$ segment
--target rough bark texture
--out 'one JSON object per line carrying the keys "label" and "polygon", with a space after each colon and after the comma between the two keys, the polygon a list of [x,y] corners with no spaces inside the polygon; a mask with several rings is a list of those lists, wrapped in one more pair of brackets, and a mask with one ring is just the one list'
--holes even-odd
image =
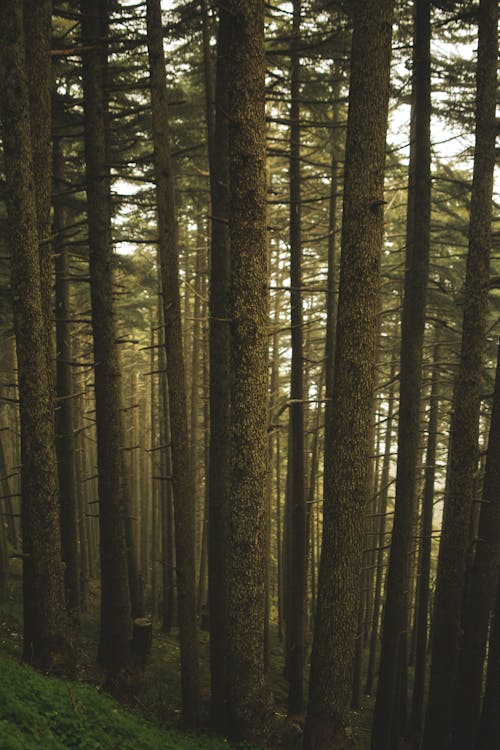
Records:
{"label": "rough bark texture", "polygon": [[47,354],[47,331],[43,313],[38,246],[37,215],[30,129],[30,119],[21,4],[9,0],[0,5],[0,26],[2,33],[0,48],[0,100],[7,193],[7,210],[11,256],[11,279],[18,364],[18,378],[20,403],[24,550],[29,556],[29,592],[32,596],[25,614],[25,657],[45,671],[64,672],[72,669],[73,656],[69,641],[64,602],[63,568],[61,558],[56,458],[55,453],[51,385]]}
{"label": "rough bark texture", "polygon": [[231,0],[226,5],[229,16],[229,45],[227,67],[229,136],[230,200],[229,225],[231,247],[230,302],[231,395],[230,436],[230,499],[228,513],[228,545],[226,560],[228,731],[233,739],[257,740],[266,734],[270,717],[264,681],[265,545],[265,508],[267,429],[267,325],[268,321],[266,207],[266,170],[264,90],[264,0]]}
{"label": "rough bark texture", "polygon": [[214,140],[211,152],[210,175],[212,222],[211,233],[209,351],[210,361],[210,447],[209,470],[209,517],[208,530],[211,692],[211,706],[212,720],[218,729],[226,726],[227,697],[226,654],[226,616],[225,555],[227,530],[227,518],[230,488],[229,471],[230,361],[229,286],[230,252],[228,218],[229,180],[227,98],[227,75],[230,17],[222,3],[219,12],[219,29],[218,27]]}
{"label": "rough bark texture", "polygon": [[83,57],[84,129],[86,169],[88,228],[95,380],[101,572],[101,622],[99,652],[101,663],[106,667],[110,684],[118,680],[128,660],[131,619],[124,521],[125,507],[122,470],[122,452],[124,445],[121,420],[121,374],[116,340],[117,336],[113,296],[113,251],[111,233],[111,210],[109,170],[107,156],[106,130],[107,106],[105,90],[105,78],[107,63],[107,4],[94,0],[81,0]]}
{"label": "rough bark texture", "polygon": [[475,746],[481,711],[481,694],[489,624],[496,597],[500,556],[500,351],[499,346],[491,420],[488,443],[477,544],[463,620],[463,632],[458,676],[455,692],[453,738],[453,750],[467,750]]}
{"label": "rough bark texture", "polygon": [[465,566],[470,540],[470,522],[478,455],[478,435],[482,379],[482,366],[486,329],[486,316],[489,279],[489,264],[491,237],[492,195],[496,125],[495,114],[498,41],[498,5],[496,0],[481,0],[479,12],[479,40],[478,44],[475,149],[469,232],[462,339],[459,370],[455,387],[443,524],[440,544],[433,624],[432,664],[424,740],[424,750],[448,750],[452,717],[453,690],[456,678],[460,636]]}
{"label": "rough bark texture", "polygon": [[49,373],[53,385],[54,367],[52,286],[53,272],[50,211],[52,190],[51,177],[51,106],[52,84],[51,49],[52,19],[52,0],[23,0],[23,14],[26,51],[26,63],[30,104],[31,137],[34,175],[36,175],[35,182],[42,304],[46,332]]}
{"label": "rough bark texture", "polygon": [[286,627],[286,672],[289,684],[288,697],[288,714],[300,714],[303,709],[303,694],[305,647],[306,551],[306,519],[304,445],[304,384],[302,286],[301,211],[300,126],[300,55],[299,51],[301,7],[300,0],[293,0],[293,23],[291,45],[290,169],[290,240],[291,320],[291,372],[289,416],[290,420],[290,436],[288,462],[290,478],[287,500],[289,504],[290,530],[288,563],[286,572],[287,588],[285,623]]}
{"label": "rough bark texture", "polygon": [[171,436],[172,474],[174,501],[178,616],[180,638],[182,705],[184,719],[191,725],[196,725],[199,719],[200,688],[199,684],[198,639],[196,616],[194,485],[190,462],[186,399],[186,386],[182,336],[177,241],[177,222],[174,198],[174,184],[170,152],[167,95],[160,0],[147,0],[147,23],[153,127],[154,164],[157,199],[160,261],[165,329]]}
{"label": "rough bark texture", "polygon": [[413,116],[415,121],[408,195],[408,219],[405,280],[402,320],[399,418],[398,425],[398,451],[395,510],[386,591],[378,685],[372,732],[372,750],[385,750],[399,713],[398,696],[396,689],[399,668],[398,659],[404,659],[402,634],[406,627],[409,574],[409,557],[411,549],[419,446],[421,373],[429,260],[430,232],[430,110],[430,0],[417,0],[415,8],[415,35],[413,63]]}
{"label": "rough bark texture", "polygon": [[334,70],[333,97],[335,102],[334,107],[331,151],[331,172],[329,214],[329,229],[327,267],[327,279],[326,310],[327,318],[325,342],[325,395],[326,399],[325,414],[325,425],[330,424],[331,414],[331,402],[334,386],[334,366],[336,331],[337,293],[338,279],[337,268],[338,262],[337,253],[339,224],[337,216],[339,181],[339,170],[340,152],[339,135],[340,109],[339,101],[340,97],[340,86],[337,78],[338,72],[335,65]]}
{"label": "rough bark texture", "polygon": [[319,573],[317,614],[312,656],[309,701],[304,742],[305,750],[332,750],[351,746],[347,731],[359,595],[366,490],[371,450],[369,423],[372,418],[372,411],[379,290],[379,271],[383,232],[383,192],[393,5],[392,1],[374,2],[355,3],[346,151],[341,264],[335,366],[335,386],[332,405],[333,417],[326,436],[325,450],[330,457],[325,474],[323,547]]}

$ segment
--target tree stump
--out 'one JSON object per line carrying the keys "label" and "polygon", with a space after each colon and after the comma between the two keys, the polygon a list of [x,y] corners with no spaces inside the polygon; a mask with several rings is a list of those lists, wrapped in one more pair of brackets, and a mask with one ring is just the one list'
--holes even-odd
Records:
{"label": "tree stump", "polygon": [[130,649],[132,658],[135,664],[144,668],[148,657],[151,652],[152,642],[152,622],[151,618],[146,617],[134,619],[133,630]]}

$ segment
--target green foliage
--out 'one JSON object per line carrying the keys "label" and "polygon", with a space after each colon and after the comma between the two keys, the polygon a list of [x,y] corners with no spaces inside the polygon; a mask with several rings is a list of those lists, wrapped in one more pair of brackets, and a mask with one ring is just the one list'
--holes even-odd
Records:
{"label": "green foliage", "polygon": [[0,750],[66,750],[76,748],[83,750],[155,750],[160,747],[164,750],[222,750],[229,745],[222,739],[188,735],[161,729],[128,712],[92,686],[46,677],[2,654],[0,658],[0,669],[2,676],[0,683]]}

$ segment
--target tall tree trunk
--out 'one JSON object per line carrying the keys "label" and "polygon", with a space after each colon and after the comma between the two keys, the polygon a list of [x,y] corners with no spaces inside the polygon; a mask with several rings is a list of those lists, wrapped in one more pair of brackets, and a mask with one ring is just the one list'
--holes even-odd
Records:
{"label": "tall tree trunk", "polygon": [[409,175],[405,286],[402,319],[400,390],[395,512],[388,572],[378,684],[372,734],[372,750],[385,750],[392,732],[399,730],[391,725],[400,719],[399,700],[396,684],[400,671],[398,660],[406,661],[402,633],[406,631],[409,576],[409,558],[411,547],[416,489],[419,443],[421,374],[429,261],[430,225],[430,0],[417,0],[415,7],[415,22],[412,93],[414,98],[413,111],[415,136],[412,145],[413,157]]}
{"label": "tall tree trunk", "polygon": [[113,251],[111,233],[111,206],[107,132],[107,99],[105,90],[107,63],[108,5],[97,0],[81,0],[83,56],[84,129],[90,277],[94,363],[96,419],[101,572],[101,618],[99,652],[100,660],[106,669],[110,687],[119,677],[129,657],[130,621],[131,614],[124,518],[126,511],[122,454],[124,446],[121,409],[121,375],[117,344],[116,322],[113,297]]}
{"label": "tall tree trunk", "polygon": [[339,137],[340,107],[338,103],[340,96],[340,86],[337,78],[338,72],[336,64],[333,69],[333,96],[334,102],[331,155],[330,195],[329,206],[329,225],[327,259],[326,325],[325,348],[325,425],[330,424],[331,416],[331,407],[334,385],[334,365],[336,336],[338,279],[337,275],[337,252],[339,223],[337,217],[338,208],[339,174]]}
{"label": "tall tree trunk", "polygon": [[289,505],[290,530],[288,564],[285,573],[288,580],[287,612],[285,616],[286,630],[286,672],[289,684],[288,697],[288,714],[300,714],[303,709],[304,662],[305,658],[306,534],[305,476],[304,453],[304,393],[303,370],[304,366],[303,341],[301,222],[300,115],[300,32],[301,0],[293,0],[293,23],[291,45],[290,170],[290,268],[291,290],[291,375],[289,417],[290,421],[290,433],[288,463],[290,476],[287,497]]}
{"label": "tall tree trunk", "polygon": [[367,427],[372,417],[372,410],[379,301],[379,270],[383,233],[383,191],[391,48],[393,1],[355,3],[346,150],[341,266],[335,363],[335,387],[333,395],[331,420],[326,429],[325,452],[330,458],[325,464],[324,517],[323,543],[318,586],[318,602],[312,656],[308,713],[306,721],[304,744],[305,750],[334,750],[353,746],[346,732],[350,702],[362,555],[362,546],[367,483],[372,448]]}
{"label": "tall tree trunk", "polygon": [[3,126],[4,161],[7,185],[7,213],[11,251],[11,279],[17,354],[21,428],[23,519],[24,552],[29,556],[29,579],[23,593],[32,595],[25,614],[25,657],[45,671],[60,672],[71,670],[73,662],[65,611],[63,570],[61,555],[56,461],[54,439],[52,382],[47,351],[47,326],[43,311],[38,241],[36,196],[34,178],[22,12],[21,3],[8,0],[0,6],[0,26],[2,33],[0,48],[0,114]]}
{"label": "tall tree trunk", "polygon": [[464,612],[462,638],[458,677],[455,688],[453,747],[459,750],[466,750],[475,746],[480,717],[484,666],[490,618],[495,603],[500,559],[500,500],[499,496],[500,476],[500,348],[499,344],[496,375],[482,495],[481,510],[476,550],[471,573],[471,581]]}
{"label": "tall tree trunk", "polygon": [[51,48],[52,30],[52,0],[22,0],[26,54],[26,65],[30,106],[31,137],[36,200],[42,306],[44,319],[49,373],[52,387],[54,383],[54,351],[52,331],[53,325],[52,283],[53,277],[52,247],[50,238],[51,232],[51,218],[50,214],[52,190],[51,171],[51,108],[52,86]]}
{"label": "tall tree trunk", "polygon": [[[161,509],[161,538],[162,580],[162,632],[169,632],[174,624],[175,616],[175,548],[174,525],[172,479],[171,440],[169,406],[165,346],[160,324],[160,347],[158,351],[159,389],[160,414],[159,421],[159,444],[165,447],[161,452],[160,475],[169,478],[161,483],[160,497]],[[160,308],[158,314],[159,321],[163,321],[163,315]]]}
{"label": "tall tree trunk", "polygon": [[[51,65],[50,50],[52,1],[47,0],[37,3],[27,0],[22,5],[24,27],[25,47],[30,52],[26,56],[26,67],[28,87],[31,142],[35,188],[39,261],[42,306],[49,386],[50,409],[54,416],[54,372],[52,332],[53,313],[51,301],[52,295],[52,268],[50,234],[51,178],[50,138],[51,134]],[[34,619],[32,609],[35,593],[29,553],[32,544],[27,527],[23,519],[23,581],[24,625],[25,653],[30,650],[30,622]],[[29,513],[28,507],[30,500],[22,492],[23,518]]]}
{"label": "tall tree trunk", "polygon": [[191,388],[189,421],[190,451],[190,463],[193,477],[195,504],[195,559],[197,572],[200,565],[203,530],[204,504],[200,490],[201,485],[199,465],[200,447],[199,443],[200,401],[199,395],[201,379],[202,326],[201,322],[202,312],[202,272],[206,250],[203,232],[201,225],[202,221],[201,211],[198,207],[196,219],[197,229],[196,235],[195,272],[192,286],[194,295],[193,308],[193,323],[191,331],[192,338],[191,357]]}
{"label": "tall tree trunk", "polygon": [[498,5],[496,0],[481,0],[479,10],[479,26],[477,72],[475,151],[471,203],[462,338],[459,370],[455,387],[449,454],[449,463],[438,566],[433,622],[432,662],[424,739],[424,750],[448,750],[452,718],[453,687],[456,683],[460,637],[465,566],[470,541],[470,522],[478,455],[478,436],[481,394],[483,356],[485,340],[491,234],[493,172],[494,168],[496,123],[495,115],[498,44]]}
{"label": "tall tree trunk", "polygon": [[499,578],[496,596],[496,602],[489,643],[487,677],[478,738],[474,750],[498,750],[500,735],[500,580]]}
{"label": "tall tree trunk", "polygon": [[229,282],[230,256],[228,217],[229,183],[228,130],[228,101],[227,76],[230,17],[224,5],[220,3],[217,48],[215,119],[213,150],[210,165],[210,181],[212,220],[211,225],[209,327],[210,383],[210,454],[208,472],[209,496],[208,545],[209,568],[210,655],[211,691],[211,716],[217,729],[225,729],[227,718],[227,700],[226,649],[227,613],[225,571],[225,552],[227,548],[227,518],[230,488],[229,465],[230,364]]}
{"label": "tall tree trunk", "polygon": [[56,391],[58,402],[56,413],[56,449],[58,468],[62,553],[62,557],[65,567],[64,571],[67,608],[70,616],[76,616],[80,607],[80,579],[78,545],[78,514],[76,488],[75,442],[74,438],[75,422],[73,415],[73,395],[71,330],[68,321],[70,317],[69,258],[65,234],[66,214],[64,203],[65,178],[63,145],[60,136],[55,136],[53,144],[53,163],[54,205],[53,214],[55,262],[56,363]]}
{"label": "tall tree trunk", "polygon": [[229,225],[231,252],[230,295],[231,409],[229,426],[230,444],[230,491],[228,509],[226,564],[228,732],[233,739],[255,740],[264,737],[269,729],[270,714],[264,681],[265,557],[265,503],[267,436],[267,362],[268,294],[266,216],[266,187],[264,9],[263,0],[230,0],[226,5],[229,23],[224,28],[229,37],[227,64],[230,196]]}
{"label": "tall tree trunk", "polygon": [[375,583],[372,624],[371,624],[369,656],[367,670],[366,693],[371,695],[373,688],[377,651],[384,570],[384,551],[386,535],[388,498],[389,494],[391,456],[395,395],[395,387],[394,382],[396,370],[396,354],[394,353],[392,359],[389,379],[390,387],[388,398],[387,418],[384,441],[384,454],[383,458],[375,528],[376,552],[374,559],[375,569]]}
{"label": "tall tree trunk", "polygon": [[429,605],[433,514],[437,440],[438,435],[440,359],[439,330],[437,328],[434,348],[433,363],[429,410],[424,489],[422,503],[422,515],[420,527],[421,540],[417,591],[418,603],[417,638],[416,643],[414,688],[412,706],[412,729],[414,736],[414,743],[416,750],[420,747],[424,715],[424,700],[427,659]]}
{"label": "tall tree trunk", "polygon": [[181,661],[182,708],[184,719],[193,727],[199,720],[200,698],[197,621],[196,616],[194,485],[190,463],[186,398],[186,386],[182,335],[177,242],[177,221],[174,197],[174,184],[171,160],[163,33],[160,0],[147,0],[147,33],[153,125],[154,164],[157,199],[159,242],[159,257],[161,273],[170,415],[175,527],[177,591]]}

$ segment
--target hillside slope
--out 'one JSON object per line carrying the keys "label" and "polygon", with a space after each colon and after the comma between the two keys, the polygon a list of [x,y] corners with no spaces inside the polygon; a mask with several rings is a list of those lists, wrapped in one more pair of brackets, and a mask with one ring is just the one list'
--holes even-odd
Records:
{"label": "hillside slope", "polygon": [[0,750],[160,750],[227,750],[228,744],[222,739],[189,735],[157,727],[128,712],[111,699],[103,695],[94,687],[76,682],[72,682],[46,677],[10,658],[0,655]]}

